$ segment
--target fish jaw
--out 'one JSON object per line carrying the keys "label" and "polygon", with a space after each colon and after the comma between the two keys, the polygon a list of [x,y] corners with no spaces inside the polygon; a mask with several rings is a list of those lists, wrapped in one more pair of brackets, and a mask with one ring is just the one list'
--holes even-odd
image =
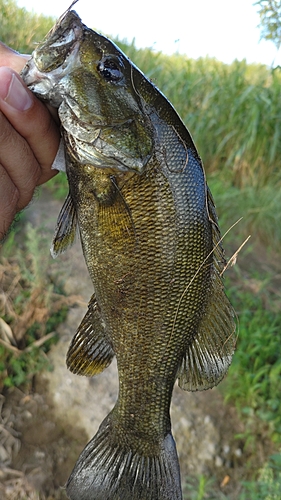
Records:
{"label": "fish jaw", "polygon": [[[55,107],[59,107],[63,99],[63,93],[67,91],[69,76],[73,71],[81,65],[79,54],[79,50],[83,34],[83,25],[79,17],[73,12],[67,12],[63,18],[58,22],[46,36],[42,43],[38,45],[37,49],[33,52],[32,57],[26,64],[21,73],[22,78],[31,91],[41,99],[46,101]],[[55,29],[59,22],[59,29]]]}

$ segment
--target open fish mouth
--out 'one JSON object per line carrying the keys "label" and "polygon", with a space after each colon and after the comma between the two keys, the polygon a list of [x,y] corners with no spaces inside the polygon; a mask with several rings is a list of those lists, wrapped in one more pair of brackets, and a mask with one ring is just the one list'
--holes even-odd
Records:
{"label": "open fish mouth", "polygon": [[[79,55],[80,42],[83,38],[83,24],[77,16],[64,25],[65,13],[58,22],[46,36],[45,39],[33,53],[32,57],[27,63],[23,69],[21,75],[29,89],[37,95],[40,99],[47,100],[52,106],[59,107],[62,101],[62,93],[66,86],[64,80],[73,70],[81,65]],[[60,21],[59,29],[55,29]],[[68,19],[70,14],[68,12]]]}

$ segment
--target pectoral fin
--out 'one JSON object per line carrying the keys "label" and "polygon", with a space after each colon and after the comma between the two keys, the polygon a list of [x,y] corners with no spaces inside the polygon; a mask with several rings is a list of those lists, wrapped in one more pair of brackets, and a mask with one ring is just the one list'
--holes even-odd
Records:
{"label": "pectoral fin", "polygon": [[66,198],[58,217],[57,224],[54,235],[50,251],[53,258],[55,258],[59,255],[65,252],[67,248],[73,244],[75,238],[77,223],[77,218],[76,213],[72,199],[70,194],[70,192]]}
{"label": "pectoral fin", "polygon": [[103,371],[111,362],[114,356],[114,352],[106,335],[104,324],[100,314],[99,308],[94,295],[93,295],[88,306],[88,310],[71,342],[67,355],[66,363],[69,370],[76,374],[88,376],[93,376]]}

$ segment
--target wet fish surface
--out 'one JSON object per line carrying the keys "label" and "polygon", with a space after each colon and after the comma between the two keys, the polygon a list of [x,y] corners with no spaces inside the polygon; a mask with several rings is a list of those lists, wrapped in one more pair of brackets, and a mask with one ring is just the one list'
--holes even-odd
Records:
{"label": "wet fish surface", "polygon": [[94,288],[87,312],[72,340],[67,356],[67,366],[73,373],[92,376],[104,370],[116,355],[119,380],[119,395],[115,406],[102,423],[97,433],[81,453],[66,486],[70,500],[182,500],[179,464],[174,440],[172,436],[169,408],[176,379],[182,389],[193,391],[211,388],[223,378],[231,362],[236,342],[234,312],[225,294],[222,275],[225,262],[214,204],[206,182],[202,163],[189,132],[168,100],[110,40],[86,27],[74,10],[68,9],[37,47],[22,73],[23,78],[31,90],[41,99],[58,108],[65,148],[69,194],[60,213],[52,246],[53,257],[59,255],[73,242],[77,226],[80,234],[84,255]]}

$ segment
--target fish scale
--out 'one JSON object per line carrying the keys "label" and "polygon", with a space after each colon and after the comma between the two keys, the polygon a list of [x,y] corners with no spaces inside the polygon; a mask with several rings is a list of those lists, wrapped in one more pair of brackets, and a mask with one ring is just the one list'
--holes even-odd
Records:
{"label": "fish scale", "polygon": [[214,204],[206,182],[202,163],[191,137],[177,113],[165,97],[111,41],[86,27],[75,12],[69,9],[35,50],[22,75],[29,88],[41,99],[58,108],[66,156],[66,170],[69,186],[69,194],[59,215],[52,246],[52,255],[57,256],[72,244],[78,226],[84,255],[94,288],[87,312],[71,342],[67,356],[67,367],[76,374],[92,376],[104,370],[116,355],[119,381],[119,392],[116,404],[80,456],[65,487],[70,500],[182,500],[180,473],[175,443],[171,433],[170,404],[174,385],[177,377],[181,388],[188,390],[203,390],[214,386],[223,378],[231,361],[236,342],[234,312],[224,292],[222,273],[225,262]]}

